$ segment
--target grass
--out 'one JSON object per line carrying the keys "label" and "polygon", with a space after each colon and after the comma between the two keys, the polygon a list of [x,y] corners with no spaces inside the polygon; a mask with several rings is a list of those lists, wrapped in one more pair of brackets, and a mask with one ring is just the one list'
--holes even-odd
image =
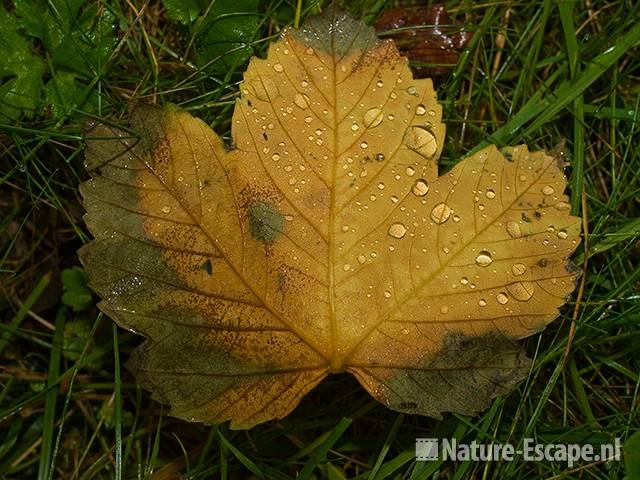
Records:
{"label": "grass", "polygon": [[[508,442],[519,445],[529,436],[543,443],[604,443],[619,437],[624,441],[640,428],[638,392],[640,387],[640,180],[640,5],[630,1],[543,1],[448,2],[448,10],[473,31],[473,38],[452,71],[436,83],[448,130],[442,161],[444,170],[486,141],[550,149],[562,141],[568,162],[573,212],[584,217],[585,239],[573,261],[586,268],[577,292],[548,329],[524,342],[535,363],[525,383],[475,418],[449,414],[441,421],[395,413],[376,403],[349,376],[332,376],[306,398],[289,417],[244,432],[178,421],[144,392],[121,365],[141,339],[119,330],[95,308],[96,297],[83,301],[82,281],[62,283],[62,271],[79,265],[75,250],[89,239],[77,187],[84,178],[82,127],[88,119],[121,122],[131,101],[176,103],[202,118],[228,139],[231,111],[245,64],[245,47],[211,38],[208,51],[200,43],[207,24],[201,18],[183,18],[164,7],[178,2],[105,1],[83,3],[73,16],[63,0],[50,0],[29,13],[24,2],[4,2],[13,21],[0,23],[0,38],[35,57],[24,56],[17,95],[7,97],[5,87],[11,79],[11,51],[0,59],[2,77],[0,115],[0,344],[0,479],[94,478],[329,478],[395,479],[466,478],[623,478],[622,462],[581,463],[569,469],[563,462],[415,462],[415,437],[454,437],[461,441]],[[260,56],[281,29],[328,3],[267,0],[241,15],[230,15],[247,28],[246,42]],[[353,14],[372,20],[393,2],[356,0],[346,5]],[[57,50],[46,38],[38,38],[40,20],[66,39]],[[215,3],[204,2],[204,12],[215,13]]]}

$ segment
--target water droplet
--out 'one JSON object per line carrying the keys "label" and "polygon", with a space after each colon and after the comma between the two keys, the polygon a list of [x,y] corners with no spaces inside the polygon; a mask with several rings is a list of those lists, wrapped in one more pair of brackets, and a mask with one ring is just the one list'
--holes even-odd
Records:
{"label": "water droplet", "polygon": [[341,228],[342,232],[348,232],[349,228],[347,225],[343,225]]}
{"label": "water droplet", "polygon": [[408,148],[418,153],[426,158],[431,158],[436,152],[438,147],[437,142],[433,134],[426,128],[419,126],[411,126],[406,131],[404,137],[404,142]]}
{"label": "water droplet", "polygon": [[379,162],[380,162],[385,160],[385,155],[382,153],[377,153],[375,156],[375,160]]}
{"label": "water droplet", "polygon": [[487,305],[487,304],[486,300],[482,299],[480,299],[478,303],[479,305],[479,306],[483,307]]}
{"label": "water droplet", "polygon": [[485,267],[491,264],[492,262],[492,257],[491,253],[485,250],[483,250],[477,255],[476,259],[476,263],[478,266]]}
{"label": "water droplet", "polygon": [[162,210],[163,213],[168,214],[171,212],[171,208],[169,206],[165,205],[166,206],[163,206],[161,210]]}
{"label": "water droplet", "polygon": [[508,303],[508,296],[503,292],[501,292],[497,294],[496,299],[498,303],[503,305],[507,303]]}
{"label": "water droplet", "polygon": [[349,265],[348,263],[343,265],[343,269],[345,272],[350,270],[351,268],[350,263]]}
{"label": "water droplet", "polygon": [[312,117],[310,116],[308,116],[304,118],[305,122],[305,123],[310,124],[312,121]]}
{"label": "water droplet", "polygon": [[308,108],[309,106],[310,101],[308,96],[304,94],[298,93],[297,93],[294,98],[294,102],[299,108],[304,109]]}
{"label": "water droplet", "polygon": [[437,224],[442,224],[446,222],[449,218],[451,214],[451,208],[447,204],[443,203],[439,203],[432,209],[430,217]]}
{"label": "water droplet", "polygon": [[363,141],[360,145],[360,146],[362,149],[366,149],[368,147],[368,143]]}
{"label": "water droplet", "polygon": [[457,223],[458,222],[462,219],[461,218],[459,215],[455,214],[454,214],[452,218],[453,218],[453,221]]}
{"label": "water droplet", "polygon": [[308,81],[306,80],[302,80],[301,82],[301,86],[304,88],[306,88],[308,85]]}
{"label": "water droplet", "polygon": [[490,189],[488,190],[487,190],[485,194],[488,199],[494,199],[496,195],[495,191]]}
{"label": "water droplet", "polygon": [[446,305],[442,305],[440,309],[440,311],[443,315],[444,314],[448,313],[449,309],[450,308]]}
{"label": "water droplet", "polygon": [[359,254],[358,257],[358,261],[360,264],[364,264],[366,261],[366,256],[362,254]]}
{"label": "water droplet", "polygon": [[566,230],[564,229],[562,229],[557,232],[557,236],[561,239],[566,239],[568,236],[568,234]]}
{"label": "water droplet", "polygon": [[519,276],[523,275],[526,271],[526,266],[521,263],[517,263],[512,266],[512,272],[514,276]]}
{"label": "water droplet", "polygon": [[417,116],[421,116],[425,115],[426,111],[426,109],[424,105],[420,104],[416,107],[416,111],[415,112]]}
{"label": "water droplet", "polygon": [[522,234],[521,229],[519,223],[518,223],[514,221],[508,221],[506,224],[506,230],[510,237],[514,238],[518,238],[522,237]]}
{"label": "water droplet", "polygon": [[417,88],[415,86],[411,86],[407,88],[407,93],[411,95],[417,95]]}
{"label": "water droplet", "polygon": [[428,184],[425,180],[421,179],[419,179],[413,184],[412,191],[413,194],[420,197],[425,196],[428,192],[429,188]]}
{"label": "water droplet", "polygon": [[467,277],[463,277],[460,279],[460,283],[463,285],[467,285],[469,282],[468,278]]}
{"label": "water droplet", "polygon": [[273,68],[276,72],[281,73],[284,71],[284,67],[279,63],[277,63],[273,65]]}
{"label": "water droplet", "polygon": [[352,131],[357,131],[359,129],[359,125],[355,122],[354,122],[351,127]]}
{"label": "water droplet", "polygon": [[373,128],[377,126],[382,122],[383,118],[382,110],[379,108],[370,108],[364,115],[363,122],[366,128]]}
{"label": "water droplet", "polygon": [[379,188],[377,189],[383,190],[385,188],[385,184],[383,182],[379,182],[377,187]]}
{"label": "water droplet", "polygon": [[553,187],[549,185],[547,185],[542,188],[542,193],[545,195],[552,195],[555,191]]}
{"label": "water droplet", "polygon": [[534,290],[534,285],[530,282],[519,282],[508,285],[507,288],[508,292],[513,298],[519,301],[527,301],[533,296]]}
{"label": "water droplet", "polygon": [[389,235],[395,238],[399,239],[404,237],[406,233],[407,230],[405,226],[401,223],[395,223],[390,226],[388,231]]}
{"label": "water droplet", "polygon": [[273,161],[278,161],[280,159],[280,155],[278,153],[274,153],[271,158],[272,158]]}
{"label": "water droplet", "polygon": [[571,206],[569,203],[561,201],[561,202],[556,203],[554,206],[556,210],[562,211],[566,210],[570,210]]}
{"label": "water droplet", "polygon": [[391,292],[387,290],[387,291],[384,292],[384,297],[386,298],[390,298],[392,296]]}
{"label": "water droplet", "polygon": [[413,176],[415,173],[415,169],[413,167],[409,166],[410,167],[407,167],[405,171],[406,175],[411,176]]}
{"label": "water droplet", "polygon": [[384,84],[382,80],[378,80],[376,84],[379,88],[383,87]]}

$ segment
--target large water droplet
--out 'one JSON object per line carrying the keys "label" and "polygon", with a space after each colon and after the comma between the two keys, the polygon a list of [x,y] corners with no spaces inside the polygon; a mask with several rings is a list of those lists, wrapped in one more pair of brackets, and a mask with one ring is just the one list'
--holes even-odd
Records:
{"label": "large water droplet", "polygon": [[513,238],[518,238],[522,237],[522,234],[521,229],[519,223],[518,223],[514,221],[508,221],[506,224],[506,229],[508,234]]}
{"label": "large water droplet", "polygon": [[530,282],[519,282],[508,285],[507,288],[508,292],[513,298],[519,301],[527,301],[533,296],[534,290],[534,285]]}
{"label": "large water droplet", "polygon": [[310,102],[309,97],[305,94],[303,94],[297,93],[294,98],[294,102],[299,108],[304,109],[308,108]]}
{"label": "large water droplet", "polygon": [[437,224],[442,224],[446,222],[449,218],[451,214],[451,208],[447,204],[443,203],[439,203],[433,208],[430,215],[432,220]]}
{"label": "large water droplet", "polygon": [[479,266],[484,267],[489,266],[492,262],[493,261],[491,253],[485,250],[479,253],[476,258],[476,264]]}
{"label": "large water droplet", "polygon": [[497,294],[496,299],[498,303],[503,305],[507,303],[508,303],[508,296],[503,292],[501,292]]}
{"label": "large water droplet", "polygon": [[399,239],[404,237],[406,233],[407,230],[404,224],[397,222],[398,223],[394,223],[390,226],[388,231],[389,235],[395,238]]}
{"label": "large water droplet", "polygon": [[412,150],[427,158],[431,158],[436,152],[438,147],[437,142],[433,134],[429,130],[424,127],[418,126],[411,126],[406,131],[404,137],[404,142],[407,147]]}
{"label": "large water droplet", "polygon": [[364,115],[363,122],[366,128],[373,128],[379,125],[382,121],[384,117],[381,108],[370,108]]}
{"label": "large water droplet", "polygon": [[413,184],[412,191],[413,194],[420,197],[424,196],[428,193],[429,187],[426,181],[422,179],[419,179]]}
{"label": "large water droplet", "polygon": [[517,263],[512,266],[512,272],[514,276],[519,276],[523,275],[526,271],[526,266],[521,263]]}

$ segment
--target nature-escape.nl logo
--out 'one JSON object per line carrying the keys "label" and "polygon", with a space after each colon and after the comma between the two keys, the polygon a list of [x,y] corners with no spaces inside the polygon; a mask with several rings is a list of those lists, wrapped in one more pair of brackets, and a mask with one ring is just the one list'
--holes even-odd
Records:
{"label": "nature-escape.nl logo", "polygon": [[420,461],[452,460],[457,461],[512,461],[520,458],[525,461],[551,461],[566,462],[569,469],[578,462],[619,461],[621,457],[621,442],[619,438],[615,438],[614,443],[596,445],[567,443],[563,444],[541,444],[530,438],[525,438],[521,447],[506,443],[479,443],[474,440],[470,443],[458,443],[456,439],[417,438],[415,447],[416,459]]}

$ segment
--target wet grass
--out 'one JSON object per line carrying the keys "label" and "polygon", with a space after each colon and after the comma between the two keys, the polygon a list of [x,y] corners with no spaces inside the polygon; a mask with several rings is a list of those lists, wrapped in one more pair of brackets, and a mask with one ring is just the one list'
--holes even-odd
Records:
{"label": "wet grass", "polygon": [[[440,478],[623,478],[623,465],[618,461],[581,463],[569,469],[564,462],[415,462],[415,437],[456,437],[459,441],[510,442],[519,446],[528,436],[542,443],[605,443],[619,436],[623,441],[640,428],[638,393],[640,382],[640,249],[638,243],[640,232],[640,108],[640,4],[628,1],[449,2],[449,10],[473,32],[473,39],[450,73],[437,81],[448,130],[442,163],[445,170],[482,143],[520,144],[549,149],[564,141],[568,161],[573,212],[585,217],[585,239],[573,260],[586,269],[572,301],[561,309],[561,316],[542,333],[524,342],[535,363],[528,378],[512,394],[497,399],[485,413],[473,418],[449,414],[441,421],[397,414],[376,403],[349,376],[332,376],[306,398],[289,417],[243,432],[186,423],[167,416],[121,365],[141,339],[118,329],[95,309],[96,297],[83,300],[82,273],[63,282],[62,271],[79,265],[75,250],[88,240],[77,185],[87,177],[82,167],[82,126],[89,118],[120,122],[130,101],[173,102],[201,117],[228,139],[230,116],[245,63],[219,68],[224,56],[197,63],[192,54],[199,21],[182,25],[168,18],[161,2],[118,2],[107,0],[88,12],[96,22],[108,15],[114,31],[98,61],[77,45],[88,67],[74,74],[72,88],[60,80],[58,97],[51,93],[21,112],[6,110],[0,118],[0,375],[0,479],[81,478],[392,478],[415,479]],[[259,56],[282,28],[295,22],[297,5],[290,1],[260,2],[257,29],[250,44]],[[43,59],[43,85],[68,73],[43,42],[28,36],[31,50]],[[348,3],[348,9],[371,20],[393,2],[356,0]],[[61,2],[51,1],[40,7],[62,23]],[[299,11],[302,20],[319,6],[306,1]],[[88,39],[86,30],[75,36],[77,43]],[[70,22],[68,29],[82,29],[79,23]]]}

